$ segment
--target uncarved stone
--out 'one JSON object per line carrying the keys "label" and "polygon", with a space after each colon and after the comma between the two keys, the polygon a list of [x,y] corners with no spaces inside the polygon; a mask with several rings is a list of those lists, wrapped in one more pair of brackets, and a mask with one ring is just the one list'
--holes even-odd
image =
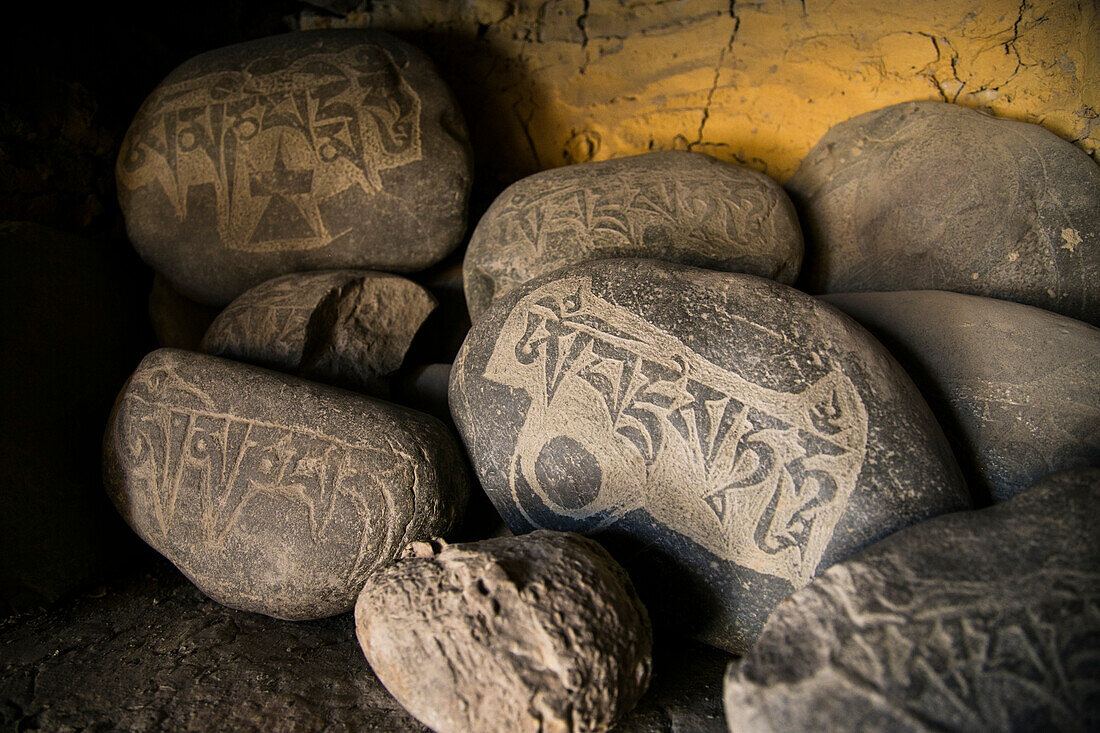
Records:
{"label": "uncarved stone", "polygon": [[792,283],[798,274],[803,252],[802,236],[792,204],[778,183],[756,171],[719,161],[697,152],[667,151],[608,161],[567,166],[537,173],[510,186],[497,198],[475,229],[464,262],[465,292],[471,316],[475,321],[494,299],[537,276],[565,266],[598,259],[625,257],[649,257],[719,270],[748,273]]}
{"label": "uncarved stone", "polygon": [[482,485],[514,532],[540,527],[597,534],[628,568],[653,611],[663,610],[679,629],[737,653],[748,648],[774,605],[833,563],[906,525],[969,505],[967,491],[940,428],[905,372],[865,330],[827,304],[774,281],[749,275],[722,273],[651,260],[607,260],[574,266],[534,280],[497,301],[474,325],[451,371],[450,407]]}
{"label": "uncarved stone", "polygon": [[1051,471],[1078,466],[1100,465],[1100,329],[1047,311],[1006,301],[939,291],[832,294],[823,298],[858,320],[888,347],[915,380],[950,438],[969,484],[978,494],[1000,501],[1012,497]]}
{"label": "uncarved stone", "polygon": [[389,395],[387,377],[400,368],[414,336],[436,305],[435,299],[420,285],[399,276],[364,271],[344,270],[289,274],[270,280],[245,292],[230,304],[208,328],[201,347],[208,354],[239,360],[379,396]]}
{"label": "uncarved stone", "polygon": [[429,60],[419,50],[387,34],[373,31],[335,30],[290,33],[218,49],[190,59],[167,76],[140,108],[123,143],[117,166],[118,191],[130,239],[146,261],[195,301],[222,306],[247,289],[282,273],[323,268],[361,268],[408,272],[427,267],[451,252],[463,236],[472,168],[464,124],[455,102]]}
{"label": "uncarved stone", "polygon": [[957,105],[935,102],[907,102],[860,115],[831,129],[812,149],[786,187],[800,210],[807,237],[807,261],[802,273],[811,292],[839,292],[935,289],[1002,298],[1048,309],[1100,325],[1100,167],[1081,150],[1038,125],[996,118]]}
{"label": "uncarved stone", "polygon": [[730,731],[817,731],[838,729],[868,731],[1085,731],[1100,728],[1100,670],[1096,663],[1100,623],[1100,536],[1095,519],[1100,511],[1100,469],[1071,469],[1052,474],[1015,498],[991,508],[939,517],[898,533],[831,569],[777,608],[753,649],[740,665],[731,665],[725,685],[725,705]]}
{"label": "uncarved stone", "polygon": [[628,576],[596,542],[574,534],[538,531],[525,536],[490,539],[467,544],[415,543],[400,559],[370,576],[355,606],[357,637],[370,665],[387,689],[415,716],[438,733],[476,733],[482,731],[607,731],[636,704],[648,686],[652,665],[652,633],[647,612],[634,591]]}
{"label": "uncarved stone", "polygon": [[367,574],[392,559],[407,543],[448,532],[459,520],[468,492],[464,462],[453,438],[439,420],[391,404],[235,362],[191,352],[161,349],[146,357],[119,396],[104,438],[104,473],[110,497],[131,527],[215,600],[232,607],[289,619],[319,618],[350,610]]}

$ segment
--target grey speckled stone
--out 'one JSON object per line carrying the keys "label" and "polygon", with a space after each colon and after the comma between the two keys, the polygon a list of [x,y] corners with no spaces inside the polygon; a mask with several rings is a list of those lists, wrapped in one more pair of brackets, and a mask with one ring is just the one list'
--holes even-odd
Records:
{"label": "grey speckled stone", "polygon": [[1051,471],[1083,465],[1100,465],[1100,329],[1047,311],[1011,302],[939,291],[907,291],[887,293],[832,294],[823,298],[855,318],[885,344],[913,376],[954,445],[968,483],[998,501],[1012,497]]}
{"label": "grey speckled stone", "polygon": [[991,508],[936,518],[898,533],[833,568],[777,608],[751,652],[739,666],[731,665],[725,685],[725,703],[730,731],[821,731],[826,730],[895,731],[1083,731],[1100,729],[1100,667],[1096,664],[1100,626],[1100,469],[1072,469],[1050,475],[1011,500]]}
{"label": "grey speckled stone", "polygon": [[111,498],[131,527],[214,599],[231,607],[292,619],[317,618],[350,610],[367,574],[392,559],[409,542],[447,533],[458,521],[469,494],[465,466],[457,444],[439,420],[394,405],[238,363],[191,352],[161,349],[146,357],[120,395],[108,425],[104,446],[104,475]]}
{"label": "grey speckled stone", "polygon": [[937,102],[907,102],[864,114],[835,126],[815,145],[786,185],[806,227],[807,260],[802,273],[811,292],[839,292],[938,289],[1007,299],[1044,308],[1100,325],[1100,168],[1081,150],[1038,125],[996,118],[959,106]]}
{"label": "grey speckled stone", "polygon": [[538,278],[498,300],[473,327],[452,369],[449,405],[482,485],[514,532],[540,527],[594,533],[624,562],[653,612],[663,608],[680,629],[735,652],[747,648],[776,604],[828,566],[896,530],[930,516],[969,506],[967,491],[939,426],[905,372],[865,330],[829,305],[774,281],[649,260],[606,260],[572,267]]}
{"label": "grey speckled stone", "polygon": [[762,173],[716,160],[701,153],[666,151],[601,162],[567,166],[537,173],[510,186],[497,198],[475,229],[464,262],[465,291],[471,318],[476,320],[494,299],[537,276],[568,265],[599,259],[625,257],[650,257],[718,270],[749,273],[792,283],[798,274],[804,246],[793,206],[780,185]]}
{"label": "grey speckled stone", "polygon": [[411,272],[440,260],[460,242],[465,230],[466,204],[471,178],[471,162],[464,124],[454,100],[426,55],[381,31],[331,30],[285,34],[214,50],[190,59],[166,77],[140,108],[122,146],[116,170],[119,196],[130,238],[145,260],[192,300],[222,306],[247,289],[280,274],[299,270],[353,268]]}
{"label": "grey speckled stone", "polygon": [[521,537],[498,538],[460,545],[417,543],[410,546],[403,557],[369,577],[355,606],[356,633],[367,660],[384,685],[414,715],[438,733],[479,733],[483,731],[607,731],[635,704],[648,687],[652,666],[652,633],[648,615],[625,573],[598,543],[577,535],[540,530]]}
{"label": "grey speckled stone", "polygon": [[200,346],[204,352],[286,372],[378,396],[389,394],[388,376],[400,368],[414,336],[435,307],[437,301],[420,285],[399,276],[363,271],[345,270],[290,274],[272,279],[247,291],[232,302],[209,327]]}

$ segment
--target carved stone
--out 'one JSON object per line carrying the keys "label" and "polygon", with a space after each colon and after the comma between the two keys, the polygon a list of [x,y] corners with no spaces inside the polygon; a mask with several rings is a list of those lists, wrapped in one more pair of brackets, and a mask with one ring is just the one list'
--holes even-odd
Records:
{"label": "carved stone", "polygon": [[812,149],[786,186],[799,209],[807,236],[807,261],[802,273],[811,292],[838,292],[936,289],[1001,298],[1037,306],[1100,325],[1100,167],[1081,150],[1038,125],[996,118],[959,106],[937,102],[908,102],[863,114],[832,128]]}
{"label": "carved stone", "polygon": [[514,532],[540,527],[598,534],[627,566],[652,610],[663,609],[681,629],[736,653],[748,648],[773,606],[825,568],[903,526],[969,505],[967,492],[943,434],[913,384],[884,348],[860,327],[827,304],[774,281],[649,260],[608,260],[575,266],[536,279],[497,301],[474,325],[451,371],[450,407],[482,485]]}
{"label": "carved stone", "polygon": [[1047,311],[1006,301],[939,291],[905,291],[901,292],[836,294],[823,297],[863,324],[891,350],[918,384],[952,443],[969,485],[998,502],[1012,497],[1051,471],[1078,466],[1100,465],[1100,329]]}
{"label": "carved stone", "polygon": [[438,733],[479,733],[483,731],[607,731],[636,704],[649,685],[652,665],[652,633],[648,615],[625,573],[598,543],[577,535],[538,530],[526,536],[490,539],[467,544],[414,543],[400,559],[370,576],[355,606],[356,632],[365,656],[381,682],[409,712]]}
{"label": "carved stone", "polygon": [[424,288],[402,277],[364,271],[342,270],[292,274],[275,278],[250,289],[233,301],[208,328],[201,347],[204,352],[295,374],[307,378],[381,396],[389,395],[388,376],[400,368],[414,336],[437,303]]}
{"label": "carved stone", "polygon": [[626,257],[650,257],[718,270],[749,273],[791,284],[798,275],[803,249],[802,236],[793,206],[780,185],[762,173],[716,160],[698,152],[666,151],[607,161],[567,166],[537,173],[510,186],[495,201],[475,229],[464,262],[465,293],[472,320],[476,320],[494,299],[537,276],[568,265],[599,259]]}
{"label": "carved stone", "polygon": [[197,303],[178,292],[164,276],[156,273],[153,278],[148,300],[148,312],[159,346],[189,350],[198,350],[204,334],[220,313],[221,309]]}
{"label": "carved stone", "polygon": [[355,30],[295,32],[227,47],[194,57],[169,74],[140,108],[123,143],[116,170],[119,196],[130,238],[147,263],[171,279],[186,296],[209,305],[224,305],[250,287],[286,272],[323,268],[363,268],[405,272],[419,270],[441,259],[459,243],[463,234],[472,169],[464,123],[450,93],[422,52],[382,32]]}
{"label": "carved stone", "polygon": [[131,527],[213,599],[228,606],[287,619],[319,618],[350,610],[367,574],[392,559],[407,543],[447,532],[456,524],[469,494],[463,460],[454,439],[438,420],[404,408],[269,371],[193,352],[162,349],[147,355],[120,394],[106,431],[103,474],[112,500]]}
{"label": "carved stone", "polygon": [[739,664],[730,665],[725,685],[725,707],[730,731],[850,730],[875,731],[1097,730],[1100,725],[1100,669],[1096,664],[1097,640],[1100,636],[1100,536],[1095,519],[1100,512],[1100,468],[1068,470],[1052,474],[1013,499],[990,508],[936,518],[896,534],[831,569],[776,609],[750,654]]}

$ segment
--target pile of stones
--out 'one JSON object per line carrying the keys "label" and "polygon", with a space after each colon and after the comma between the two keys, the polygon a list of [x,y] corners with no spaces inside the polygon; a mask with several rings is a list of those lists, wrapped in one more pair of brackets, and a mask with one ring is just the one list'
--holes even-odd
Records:
{"label": "pile of stones", "polygon": [[[132,244],[158,275],[152,310],[165,347],[147,354],[116,399],[103,442],[107,492],[129,527],[217,603],[291,622],[354,613],[354,631],[371,670],[404,709],[435,731],[611,730],[663,675],[653,637],[689,636],[737,656],[723,682],[728,729],[1086,729],[1100,727],[1100,467],[1100,168],[1081,151],[1041,128],[934,101],[899,104],[839,124],[816,145],[785,189],[765,175],[693,152],[671,151],[542,171],[503,190],[476,225],[460,268],[438,265],[464,242],[473,167],[461,113],[426,56],[384,33],[344,30],[294,33],[212,51],[170,73],[137,113],[117,164],[119,198]],[[463,339],[452,364],[425,362],[420,355]],[[454,296],[460,274],[472,327]],[[507,527],[492,527],[486,495]]]}

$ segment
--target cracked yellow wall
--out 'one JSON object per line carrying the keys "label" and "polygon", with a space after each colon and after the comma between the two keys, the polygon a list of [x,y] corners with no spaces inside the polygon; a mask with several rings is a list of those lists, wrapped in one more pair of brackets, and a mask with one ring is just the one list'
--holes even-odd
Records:
{"label": "cracked yellow wall", "polygon": [[553,166],[672,148],[701,150],[723,159],[742,162],[784,181],[828,128],[857,114],[901,101],[939,99],[983,109],[998,115],[1041,124],[1098,158],[1100,139],[1100,11],[1097,0],[910,0],[906,3],[877,0],[734,1],[689,0],[637,2],[608,0],[483,0],[441,1],[376,0],[342,18],[306,13],[300,19],[303,28],[351,25],[396,31],[433,55],[465,108],[479,164],[501,183]]}

